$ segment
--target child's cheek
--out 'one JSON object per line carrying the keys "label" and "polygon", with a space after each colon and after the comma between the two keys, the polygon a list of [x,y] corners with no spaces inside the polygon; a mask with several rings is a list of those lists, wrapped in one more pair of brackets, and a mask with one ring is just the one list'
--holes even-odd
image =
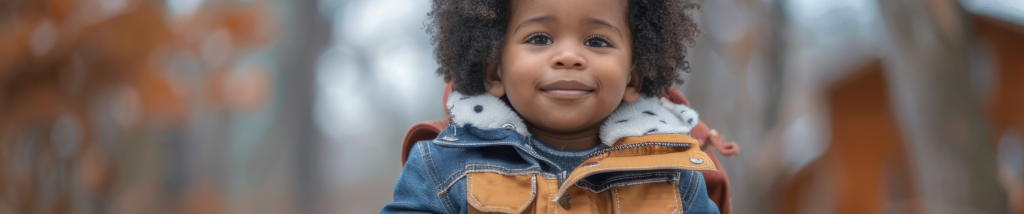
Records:
{"label": "child's cheek", "polygon": [[544,59],[545,52],[534,50],[538,47],[522,47],[520,46],[503,52],[501,67],[503,73],[502,78],[502,82],[508,92],[506,93],[516,93],[522,95],[531,91],[535,90],[537,81],[543,76],[547,68],[549,60]]}
{"label": "child's cheek", "polygon": [[605,90],[615,92],[621,97],[629,80],[631,73],[629,60],[625,60],[620,57],[615,57],[604,56],[600,57],[595,57],[596,59],[592,60],[591,69],[595,76],[601,83]]}

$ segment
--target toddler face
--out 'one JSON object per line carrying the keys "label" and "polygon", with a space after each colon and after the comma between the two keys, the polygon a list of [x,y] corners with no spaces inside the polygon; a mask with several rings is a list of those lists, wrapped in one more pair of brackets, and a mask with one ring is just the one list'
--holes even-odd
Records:
{"label": "toddler face", "polygon": [[605,117],[609,116],[621,101],[631,101],[639,95],[639,77],[631,75],[631,38],[626,16],[628,2],[620,0],[517,0],[512,3],[512,12],[508,25],[497,76],[489,73],[486,86],[492,95],[507,95],[512,106],[532,127],[553,134],[565,134],[598,129]]}

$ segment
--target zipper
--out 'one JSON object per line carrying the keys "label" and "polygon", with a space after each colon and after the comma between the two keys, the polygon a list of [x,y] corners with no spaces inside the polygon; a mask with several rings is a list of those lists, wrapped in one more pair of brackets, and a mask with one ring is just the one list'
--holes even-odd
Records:
{"label": "zipper", "polygon": [[605,148],[597,150],[585,156],[584,159],[588,159],[613,151],[640,147],[647,146],[655,146],[678,147],[687,147],[691,146],[691,143],[680,143],[658,142],[643,142],[645,143],[640,143],[618,146]]}

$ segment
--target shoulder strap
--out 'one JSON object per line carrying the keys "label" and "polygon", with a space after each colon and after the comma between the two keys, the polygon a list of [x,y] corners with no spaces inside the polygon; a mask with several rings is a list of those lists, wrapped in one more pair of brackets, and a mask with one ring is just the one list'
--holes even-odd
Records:
{"label": "shoulder strap", "polygon": [[401,154],[401,162],[403,167],[413,146],[417,142],[425,140],[430,140],[436,138],[439,133],[446,128],[448,121],[447,119],[443,120],[425,121],[414,124],[406,133],[403,139]]}

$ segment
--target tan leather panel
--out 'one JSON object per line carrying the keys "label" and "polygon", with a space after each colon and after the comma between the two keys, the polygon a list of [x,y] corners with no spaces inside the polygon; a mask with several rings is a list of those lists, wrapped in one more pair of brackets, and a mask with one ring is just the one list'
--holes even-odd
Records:
{"label": "tan leather panel", "polygon": [[679,192],[678,183],[661,182],[651,183],[627,186],[614,188],[610,190],[613,203],[614,213],[621,214],[646,213],[682,213],[682,203]]}
{"label": "tan leather panel", "polygon": [[[643,170],[677,169],[694,170],[716,170],[714,164],[707,154],[699,150],[697,146],[690,149],[684,152],[626,157],[609,157],[598,160],[596,165],[585,164],[574,171],[568,176],[566,182],[572,184],[587,176],[600,173],[620,171]],[[568,189],[569,185],[561,187],[560,192],[564,192]],[[701,161],[698,163],[694,163],[691,158]],[[595,161],[587,161],[592,163]]]}
{"label": "tan leather panel", "polygon": [[507,176],[495,173],[485,172],[479,173],[470,173],[466,175],[467,197],[467,201],[471,208],[470,212],[501,213],[521,213],[529,207],[535,199],[537,191],[537,181],[535,175],[523,175]]}
{"label": "tan leather panel", "polygon": [[537,198],[535,202],[535,213],[556,213],[556,209],[559,209],[557,203],[551,201],[555,198],[555,194],[558,190],[558,183],[556,179],[543,179],[542,177],[538,177],[538,193]]}
{"label": "tan leather panel", "polygon": [[559,206],[557,213],[562,214],[573,214],[580,213],[578,214],[603,213],[611,213],[611,193],[608,191],[596,194],[584,189],[576,187],[572,187],[567,191],[571,195],[569,203],[570,203],[570,209],[566,210]]}
{"label": "tan leather panel", "polygon": [[[597,193],[581,188],[573,186],[566,189],[570,196],[568,210],[554,201],[558,191],[558,184],[556,179],[544,179],[539,176],[535,177],[531,175],[505,176],[493,173],[473,173],[467,176],[467,191],[471,194],[466,197],[470,204],[469,213],[506,213],[571,214],[610,213],[681,213],[683,209],[679,191],[678,183],[664,182],[641,184],[613,188],[608,191]],[[531,192],[520,191],[528,188],[532,189],[532,197],[521,197]],[[523,202],[523,198],[530,201]]]}

